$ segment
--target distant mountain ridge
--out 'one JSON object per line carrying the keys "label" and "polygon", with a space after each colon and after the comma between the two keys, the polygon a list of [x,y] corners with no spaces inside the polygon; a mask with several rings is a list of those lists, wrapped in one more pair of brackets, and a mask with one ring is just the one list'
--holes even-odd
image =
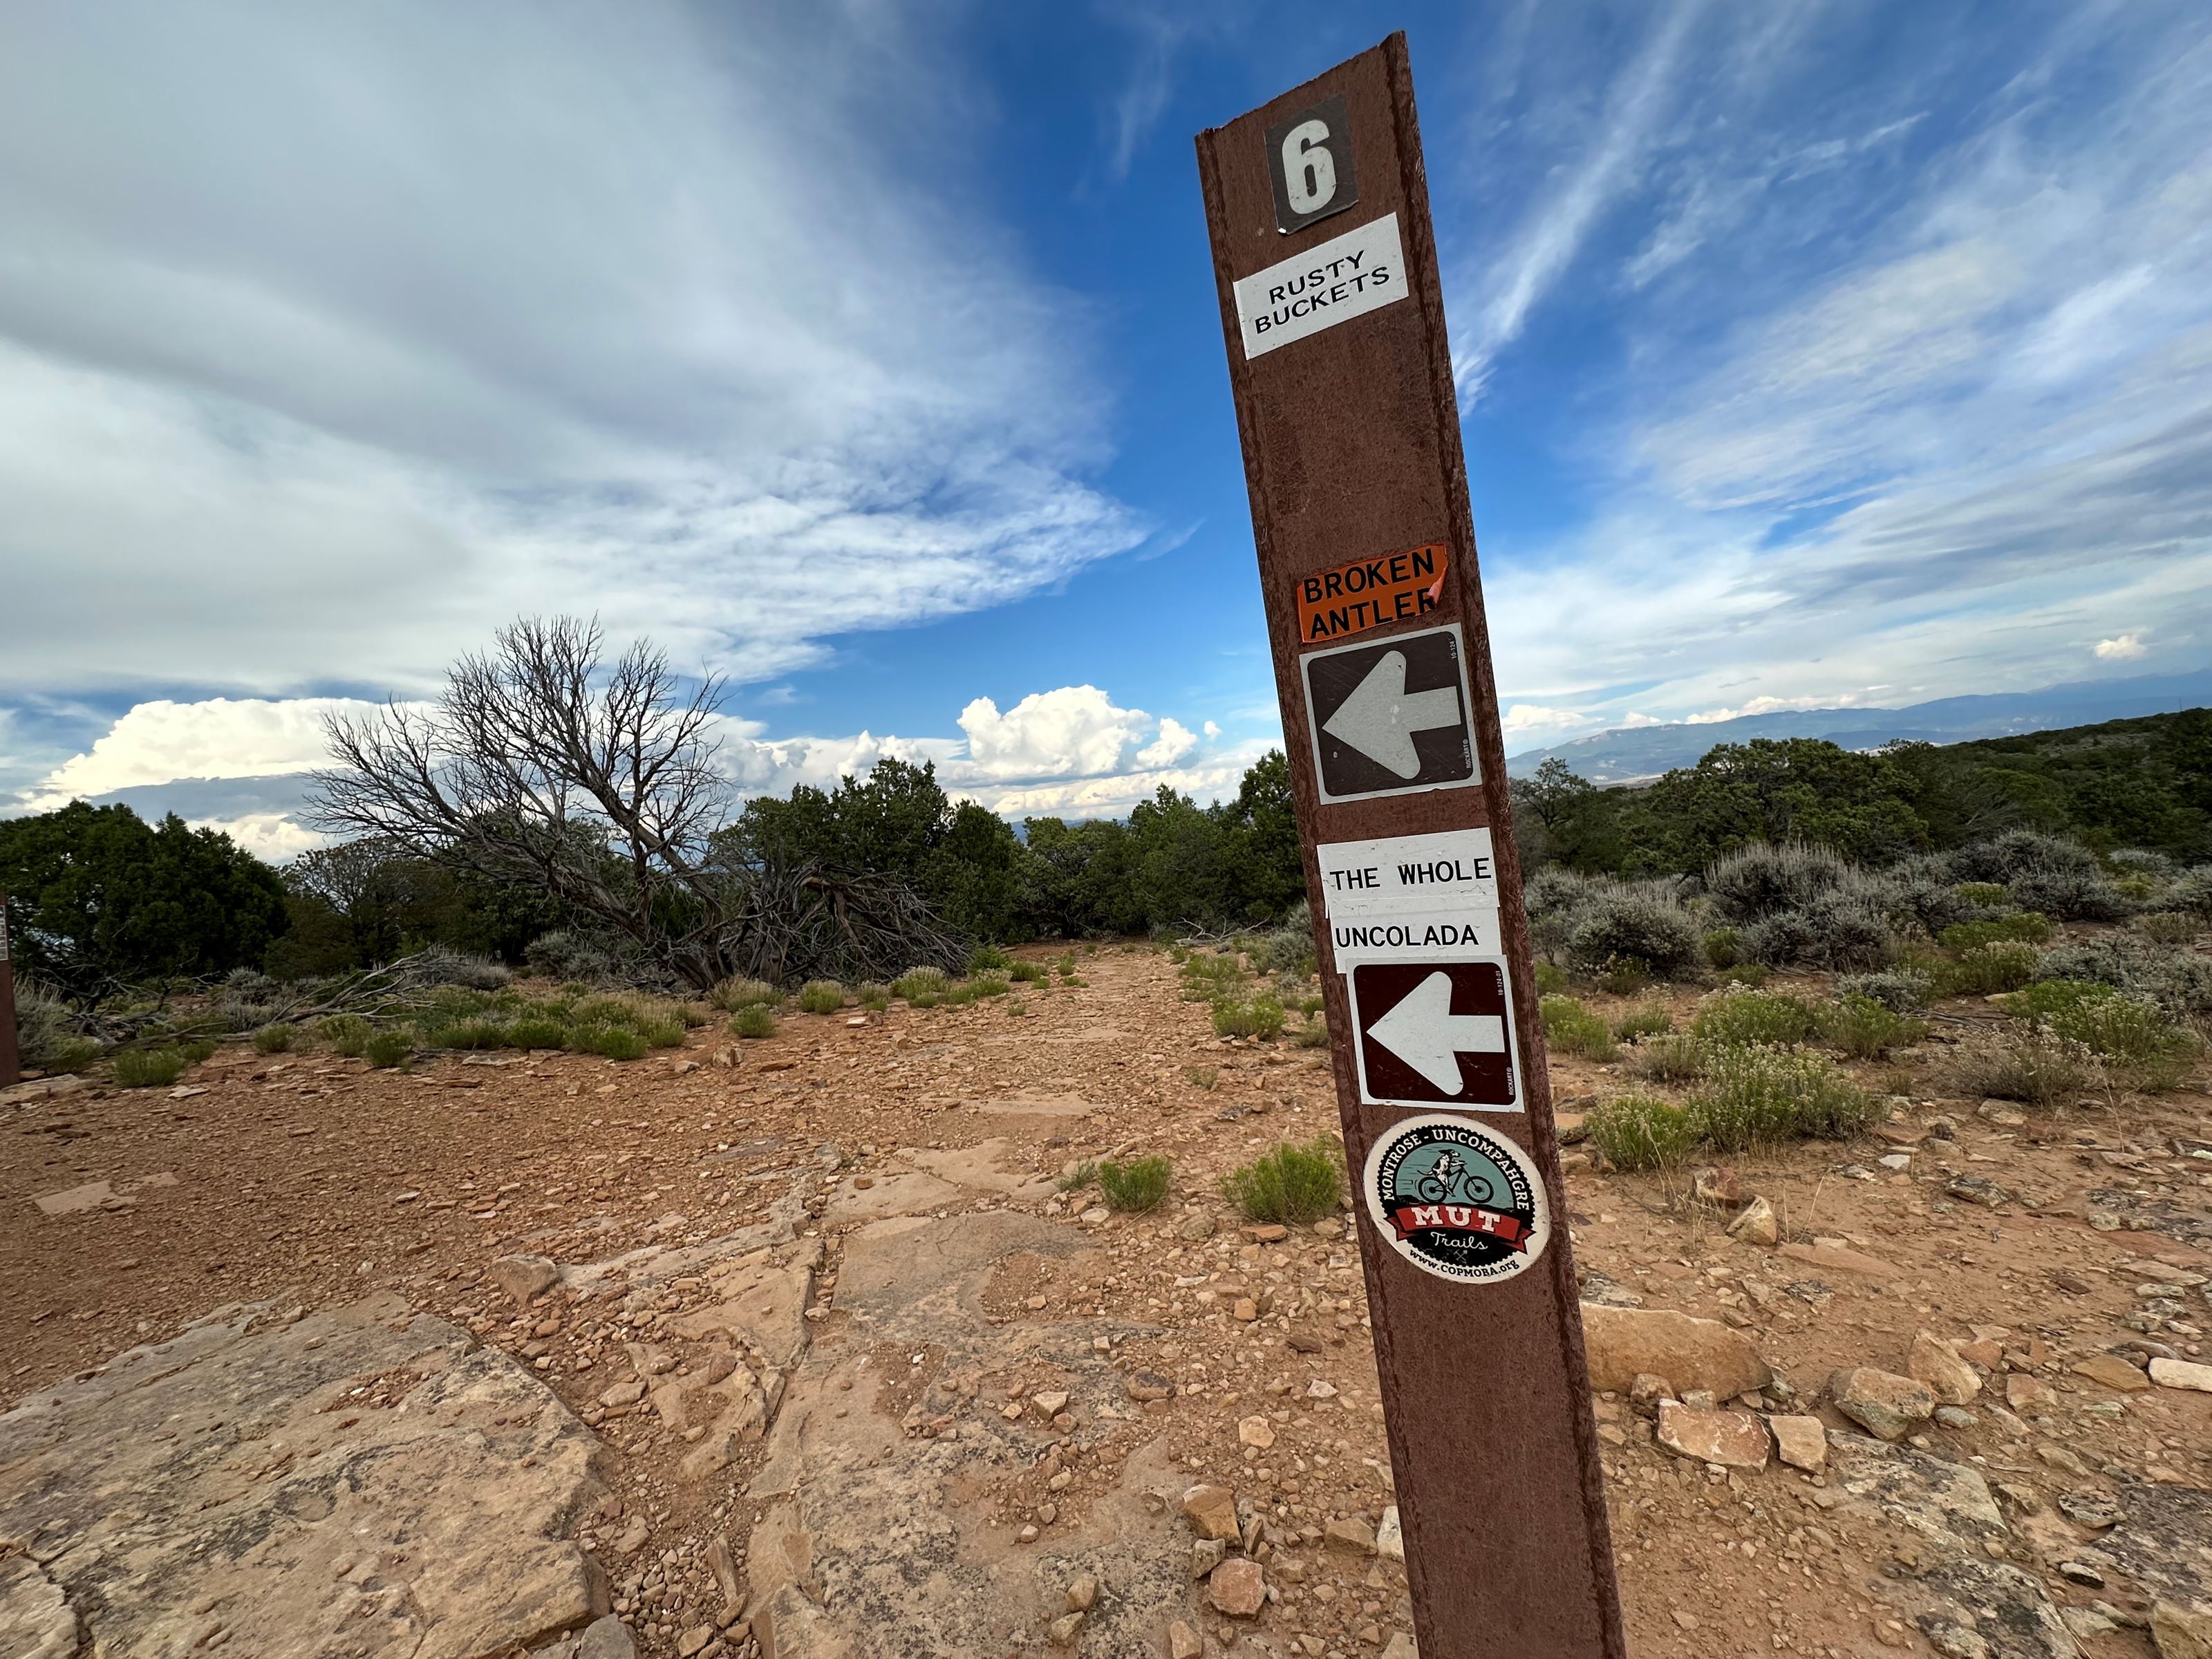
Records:
{"label": "distant mountain ridge", "polygon": [[1914,739],[1946,744],[2166,713],[2212,703],[2212,669],[2195,672],[2058,684],[2032,691],[1955,696],[1896,708],[1858,708],[1783,711],[1703,724],[1675,723],[1615,730],[1516,755],[1507,763],[1510,776],[1528,777],[1547,758],[1559,757],[1578,775],[1597,784],[1626,782],[1694,764],[1714,746],[1757,738],[1818,738],[1851,750],[1868,750],[1893,740]]}

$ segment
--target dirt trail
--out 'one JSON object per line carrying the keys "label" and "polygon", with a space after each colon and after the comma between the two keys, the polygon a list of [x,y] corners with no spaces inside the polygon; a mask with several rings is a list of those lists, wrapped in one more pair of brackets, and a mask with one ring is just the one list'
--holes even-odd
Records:
{"label": "dirt trail", "polygon": [[[971,1652],[1407,1654],[1411,1626],[1355,1246],[1336,1222],[1288,1234],[1240,1231],[1215,1193],[1230,1166],[1335,1123],[1325,1055],[1218,1042],[1161,951],[1119,946],[1084,957],[1085,985],[937,1010],[792,1018],[766,1042],[695,1031],[686,1049],[625,1066],[568,1056],[440,1060],[404,1075],[322,1055],[220,1054],[173,1091],[17,1091],[0,1114],[0,1347],[18,1430],[63,1382],[229,1304],[267,1304],[256,1328],[292,1328],[294,1310],[403,1309],[502,1352],[565,1402],[532,1433],[599,1443],[569,1497],[519,1522],[579,1545],[605,1571],[599,1595],[646,1653]],[[1877,1139],[1738,1163],[1733,1182],[1777,1212],[1778,1244],[1727,1236],[1723,1206],[1658,1179],[1602,1175],[1569,1158],[1569,1215],[1588,1302],[1620,1310],[1622,1356],[1649,1355],[1649,1313],[1679,1310],[1771,1370],[1751,1401],[1706,1400],[1686,1354],[1668,1408],[1617,1387],[1597,1401],[1631,1638],[1639,1654],[1779,1653],[2148,1654],[2150,1613],[2212,1545],[2212,1395],[2148,1382],[2143,1360],[2202,1361],[2212,1239],[2212,1131],[2201,1076],[2187,1092],[2034,1120],[1918,1093]],[[1926,1372],[1919,1334],[1960,1346],[1962,1401],[1885,1448],[1824,1397],[1832,1371]],[[1110,1217],[1053,1184],[1067,1163],[1120,1150],[1166,1152],[1176,1166],[1170,1204],[1149,1217]],[[26,1606],[67,1586],[58,1519],[28,1528],[0,1430],[0,1633],[17,1571]],[[1818,1469],[1773,1456],[1759,1418],[1818,1417]],[[1553,1073],[1563,1107],[1621,1084],[1601,1068],[1564,1060]]]}

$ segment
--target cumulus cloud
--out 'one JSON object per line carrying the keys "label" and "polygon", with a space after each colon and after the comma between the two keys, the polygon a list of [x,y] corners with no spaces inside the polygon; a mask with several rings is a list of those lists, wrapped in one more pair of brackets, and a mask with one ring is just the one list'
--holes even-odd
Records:
{"label": "cumulus cloud", "polygon": [[215,699],[190,703],[160,699],[133,706],[84,752],[71,757],[42,778],[24,800],[25,811],[47,811],[76,799],[111,795],[138,786],[168,783],[179,779],[220,780],[279,776],[311,771],[327,758],[322,722],[332,714],[356,716],[373,714],[379,705],[351,698],[306,698],[279,701]]}
{"label": "cumulus cloud", "polygon": [[2112,637],[2100,640],[2094,646],[2094,656],[2102,660],[2126,660],[2143,656],[2148,649],[2139,632],[2130,632]]}
{"label": "cumulus cloud", "polygon": [[408,0],[349,14],[253,2],[210,13],[131,0],[101,11],[11,8],[0,23],[0,559],[16,578],[0,690],[185,685],[270,695],[349,684],[421,688],[494,617],[596,610],[618,635],[649,631],[685,663],[764,677],[815,659],[823,635],[901,624],[1003,602],[1139,541],[1144,526],[1085,477],[1103,453],[1084,311],[1028,273],[1021,252],[962,191],[975,125],[957,117],[958,73],[895,13],[871,9],[866,27],[822,27],[814,7],[760,5],[725,15],[653,0],[612,11],[458,8]]}

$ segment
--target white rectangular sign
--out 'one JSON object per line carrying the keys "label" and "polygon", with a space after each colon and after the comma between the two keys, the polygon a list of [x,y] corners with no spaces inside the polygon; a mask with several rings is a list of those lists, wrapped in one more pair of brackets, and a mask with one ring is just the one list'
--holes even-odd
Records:
{"label": "white rectangular sign", "polygon": [[1502,929],[1491,835],[1485,828],[1321,845],[1316,848],[1336,966],[1343,972],[1357,963],[1439,961],[1503,954]]}
{"label": "white rectangular sign", "polygon": [[1408,293],[1396,214],[1393,212],[1234,283],[1234,293],[1248,360],[1395,301]]}

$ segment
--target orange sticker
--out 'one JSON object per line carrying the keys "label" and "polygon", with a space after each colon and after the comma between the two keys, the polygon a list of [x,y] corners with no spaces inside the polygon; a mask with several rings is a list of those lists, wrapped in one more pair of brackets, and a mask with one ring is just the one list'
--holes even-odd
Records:
{"label": "orange sticker", "polygon": [[1417,619],[1438,607],[1447,565],[1447,548],[1443,544],[1429,544],[1394,554],[1348,562],[1329,570],[1297,579],[1299,633],[1304,645],[1337,639],[1387,623]]}

